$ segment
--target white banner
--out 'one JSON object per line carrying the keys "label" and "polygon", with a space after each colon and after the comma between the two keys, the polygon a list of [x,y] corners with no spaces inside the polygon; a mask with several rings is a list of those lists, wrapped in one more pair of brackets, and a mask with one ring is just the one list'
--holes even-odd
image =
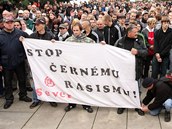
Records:
{"label": "white banner", "polygon": [[45,101],[51,101],[65,103],[73,103],[96,106],[110,107],[140,108],[140,101],[137,81],[135,81],[135,57],[131,55],[129,51],[111,46],[107,45],[86,43],[81,43],[57,42],[53,43],[50,41],[31,39],[25,38],[23,43],[26,53],[31,69],[32,73],[37,94],[39,99]]}

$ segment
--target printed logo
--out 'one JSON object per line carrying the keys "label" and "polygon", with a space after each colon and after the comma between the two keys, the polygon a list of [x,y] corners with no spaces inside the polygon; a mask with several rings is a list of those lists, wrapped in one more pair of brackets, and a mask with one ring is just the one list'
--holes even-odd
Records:
{"label": "printed logo", "polygon": [[47,76],[44,81],[46,86],[50,87],[54,87],[55,85],[55,84],[52,79]]}

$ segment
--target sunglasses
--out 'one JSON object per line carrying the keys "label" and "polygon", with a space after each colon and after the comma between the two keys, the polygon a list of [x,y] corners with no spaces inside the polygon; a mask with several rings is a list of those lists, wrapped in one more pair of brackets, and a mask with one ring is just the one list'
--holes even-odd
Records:
{"label": "sunglasses", "polygon": [[58,28],[63,30],[67,28]]}

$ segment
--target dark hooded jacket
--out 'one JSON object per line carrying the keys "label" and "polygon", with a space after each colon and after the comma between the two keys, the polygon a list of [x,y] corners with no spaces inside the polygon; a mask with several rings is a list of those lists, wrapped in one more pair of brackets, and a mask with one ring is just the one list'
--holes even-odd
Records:
{"label": "dark hooded jacket", "polygon": [[[144,105],[148,105],[149,104],[148,108],[149,110],[153,110],[159,108],[163,106],[163,104],[167,99],[172,98],[172,88],[166,83],[160,79],[161,80],[157,80],[152,84],[154,85],[152,89],[147,91],[146,97],[143,99],[143,103]],[[150,103],[153,98],[155,100],[150,104],[148,103]]]}

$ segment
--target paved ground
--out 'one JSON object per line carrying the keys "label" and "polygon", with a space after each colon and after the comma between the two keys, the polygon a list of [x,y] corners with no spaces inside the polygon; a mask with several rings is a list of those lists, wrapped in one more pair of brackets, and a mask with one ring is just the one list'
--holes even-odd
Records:
{"label": "paved ground", "polygon": [[[78,107],[71,111],[66,113],[63,108],[68,104],[58,104],[58,107],[54,108],[49,105],[50,104],[45,102],[38,106],[39,107],[33,109],[29,109],[29,105],[32,103],[27,103],[19,101],[18,98],[17,92],[15,92],[15,97],[14,104],[8,109],[4,110],[3,107],[4,99],[0,97],[0,129],[172,129],[172,121],[168,123],[164,122],[164,112],[162,112],[159,116],[155,117],[153,117],[148,114],[144,116],[140,116],[133,110],[132,109],[125,111],[125,113],[121,115],[118,115],[115,108],[106,108],[94,107],[94,112],[90,114],[83,110],[81,106],[76,106]],[[29,93],[29,96],[31,96],[31,93]]]}

